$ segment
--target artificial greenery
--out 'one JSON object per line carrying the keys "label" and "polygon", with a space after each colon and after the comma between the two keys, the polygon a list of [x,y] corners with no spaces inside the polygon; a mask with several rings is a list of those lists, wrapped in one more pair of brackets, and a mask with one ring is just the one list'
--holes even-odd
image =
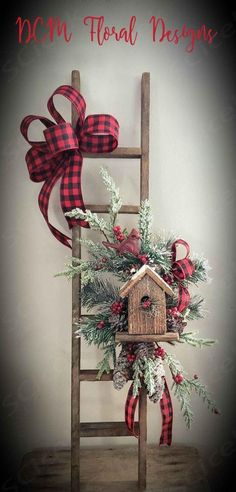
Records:
{"label": "artificial greenery", "polygon": [[[89,345],[93,344],[103,351],[104,355],[98,366],[98,379],[105,372],[109,372],[112,366],[116,366],[116,351],[115,336],[118,330],[126,331],[128,327],[127,316],[128,312],[127,299],[119,298],[119,286],[130,278],[142,265],[146,263],[164,278],[171,276],[172,262],[172,245],[177,238],[172,235],[167,237],[155,236],[152,231],[152,213],[149,201],[145,200],[140,205],[138,227],[141,238],[140,254],[135,256],[128,252],[118,255],[116,250],[102,243],[86,239],[80,239],[81,245],[87,248],[89,259],[72,258],[63,272],[58,273],[70,279],[77,275],[81,276],[81,299],[83,308],[94,315],[82,316],[76,334],[83,337]],[[164,351],[165,355],[160,358],[151,347],[145,353],[145,347],[141,347],[144,356],[134,356],[134,360],[130,356],[133,381],[133,394],[137,396],[142,384],[146,385],[149,397],[153,397],[153,401],[157,401],[161,394],[162,360],[169,367],[173,380],[173,387],[174,393],[180,403],[186,425],[190,427],[193,417],[191,405],[191,395],[193,391],[204,400],[210,410],[215,411],[215,404],[212,400],[205,386],[196,378],[189,378],[180,363],[173,354]],[[167,295],[167,330],[179,332],[179,341],[174,343],[186,344],[195,348],[210,347],[214,344],[215,340],[199,337],[197,332],[186,331],[186,326],[189,321],[203,318],[205,314],[203,307],[204,301],[200,296],[192,295],[188,307],[175,318],[174,309],[177,312],[179,280],[172,276],[172,288],[175,294],[174,298]],[[107,242],[119,244],[118,228],[121,233],[122,238],[127,238],[127,231],[116,225],[117,215],[122,205],[122,201],[117,187],[106,169],[102,168],[100,172],[104,184],[110,195],[109,213],[106,220],[89,210],[74,209],[65,215],[88,221],[90,228],[101,233],[101,238]],[[181,281],[182,286],[187,287],[208,281],[209,264],[205,258],[192,255],[191,260],[195,268],[192,274],[188,278]],[[124,380],[122,371],[127,369],[124,362],[126,355],[126,347],[122,346],[122,366],[117,374],[117,385],[121,387]]]}

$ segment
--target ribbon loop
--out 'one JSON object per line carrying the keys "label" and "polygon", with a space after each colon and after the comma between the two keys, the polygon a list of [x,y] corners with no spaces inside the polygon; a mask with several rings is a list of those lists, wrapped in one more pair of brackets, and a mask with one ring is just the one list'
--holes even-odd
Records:
{"label": "ribbon loop", "polygon": [[48,146],[48,150],[51,155],[54,156],[59,153],[61,153],[65,151],[74,149],[78,149],[78,139],[72,126],[70,123],[62,123],[48,128],[44,132],[45,138]]}
{"label": "ribbon loop", "polygon": [[[85,120],[86,103],[82,95],[70,86],[64,85],[57,88],[47,102],[48,109],[55,122],[43,116],[29,115],[22,120],[21,127],[21,134],[32,147],[26,154],[26,161],[31,180],[36,182],[45,181],[39,195],[39,207],[52,234],[63,244],[71,248],[68,237],[59,231],[48,221],[48,210],[50,195],[55,184],[61,177],[60,197],[61,205],[64,213],[76,208],[85,208],[81,188],[81,176],[83,160],[81,152],[98,153],[112,152],[118,145],[119,124],[113,116],[106,114],[89,115]],[[54,95],[61,95],[67,98],[74,107],[78,116],[75,131],[70,123],[66,122],[59,112],[55,109],[54,100]],[[45,141],[30,141],[28,137],[29,126],[38,119],[46,128],[44,132]],[[78,224],[83,227],[90,227],[86,221],[65,217],[70,228]]]}

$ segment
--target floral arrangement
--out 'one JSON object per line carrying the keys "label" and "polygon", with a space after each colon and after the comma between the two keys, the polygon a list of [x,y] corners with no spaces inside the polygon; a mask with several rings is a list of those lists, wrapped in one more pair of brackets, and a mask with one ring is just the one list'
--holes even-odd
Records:
{"label": "floral arrangement", "polygon": [[[133,229],[130,233],[116,222],[122,203],[119,191],[106,169],[102,168],[100,172],[104,184],[110,195],[109,213],[107,220],[88,210],[75,209],[66,213],[67,217],[85,220],[89,223],[90,228],[100,233],[103,241],[99,242],[85,239],[80,240],[82,245],[86,247],[89,253],[89,260],[74,258],[60,274],[70,279],[77,275],[81,276],[82,287],[81,294],[82,305],[90,315],[82,317],[76,331],[75,336],[82,336],[89,345],[93,344],[103,350],[103,357],[98,366],[98,378],[101,378],[104,372],[109,373],[113,364],[113,381],[116,389],[121,389],[128,380],[133,380],[133,396],[137,396],[142,384],[146,386],[149,398],[154,402],[160,401],[163,395],[165,380],[165,365],[169,368],[173,381],[172,389],[179,402],[187,427],[191,426],[193,415],[191,404],[191,395],[193,391],[202,398],[212,412],[219,413],[214,402],[205,386],[199,379],[197,375],[189,376],[175,356],[166,347],[174,348],[175,344],[188,344],[194,348],[211,347],[216,340],[203,338],[196,332],[186,329],[190,321],[204,318],[204,300],[200,295],[190,294],[189,289],[202,282],[208,282],[209,265],[205,257],[193,255],[188,260],[191,267],[187,275],[177,275],[173,259],[173,246],[179,241],[173,236],[164,238],[152,233],[152,214],[150,204],[146,199],[140,206],[138,221],[138,229]],[[175,293],[174,297],[167,296],[166,312],[167,332],[179,332],[179,341],[166,343],[165,348],[158,342],[121,343],[121,349],[117,358],[115,337],[117,332],[128,330],[128,301],[119,296],[119,286],[131,278],[144,264],[149,265],[169,284]],[[147,316],[154,316],[158,305],[155,299],[148,297],[142,300],[140,307]],[[181,296],[186,301],[181,303]]]}

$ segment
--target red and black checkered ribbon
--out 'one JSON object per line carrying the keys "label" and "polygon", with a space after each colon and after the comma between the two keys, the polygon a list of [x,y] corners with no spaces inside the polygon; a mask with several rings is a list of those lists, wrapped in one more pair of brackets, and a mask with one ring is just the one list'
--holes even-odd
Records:
{"label": "red and black checkered ribbon", "polygon": [[[162,430],[159,445],[171,445],[172,439],[173,410],[171,398],[167,383],[165,379],[165,384],[164,391],[162,397],[160,401],[160,406],[162,418]],[[139,436],[135,430],[135,413],[140,394],[140,392],[137,396],[133,396],[133,382],[129,389],[127,396],[125,407],[125,420],[127,427],[131,434],[138,438]]]}
{"label": "red and black checkered ribbon", "polygon": [[[49,112],[56,122],[42,116],[30,115],[24,118],[21,124],[21,133],[31,146],[26,155],[26,161],[31,180],[37,182],[45,181],[39,195],[38,200],[40,209],[53,235],[62,243],[71,248],[70,238],[58,230],[49,222],[48,213],[49,200],[53,187],[61,177],[60,196],[61,206],[64,213],[76,208],[85,210],[81,186],[81,177],[83,158],[81,152],[92,153],[103,153],[112,152],[118,145],[119,124],[113,116],[105,114],[96,114],[85,117],[86,103],[81,94],[70,86],[64,85],[55,90],[49,99],[47,105]],[[53,100],[54,95],[61,95],[67,98],[73,105],[78,117],[75,129],[66,121],[55,108]],[[44,132],[45,141],[30,141],[28,137],[28,129],[32,122],[39,120],[46,128]],[[87,221],[66,217],[70,229],[78,224],[84,227],[89,227]]]}
{"label": "red and black checkered ribbon", "polygon": [[[194,273],[195,267],[192,262],[189,258],[190,248],[187,242],[181,239],[178,239],[173,243],[172,248],[172,273],[174,278],[179,282],[178,286],[179,290],[178,299],[178,306],[177,306],[179,313],[186,309],[189,304],[190,300],[190,295],[188,289],[181,282],[186,279]],[[184,258],[177,260],[176,261],[177,247],[178,244],[185,246],[186,253]]]}

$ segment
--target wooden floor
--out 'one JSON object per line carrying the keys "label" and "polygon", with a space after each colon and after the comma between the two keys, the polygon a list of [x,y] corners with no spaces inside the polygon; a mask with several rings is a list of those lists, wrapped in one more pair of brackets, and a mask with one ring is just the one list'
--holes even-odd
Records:
{"label": "wooden floor", "polygon": [[[209,488],[202,463],[197,450],[191,446],[175,445],[171,447],[148,447],[148,457],[147,492],[194,492],[209,492]],[[81,473],[82,477],[81,492],[130,492],[137,491],[137,447],[120,447],[113,448],[81,448]],[[45,491],[66,492],[70,490],[70,451],[65,448],[50,448],[46,449],[37,449],[25,456],[18,474],[19,492],[25,491],[40,492]]]}

